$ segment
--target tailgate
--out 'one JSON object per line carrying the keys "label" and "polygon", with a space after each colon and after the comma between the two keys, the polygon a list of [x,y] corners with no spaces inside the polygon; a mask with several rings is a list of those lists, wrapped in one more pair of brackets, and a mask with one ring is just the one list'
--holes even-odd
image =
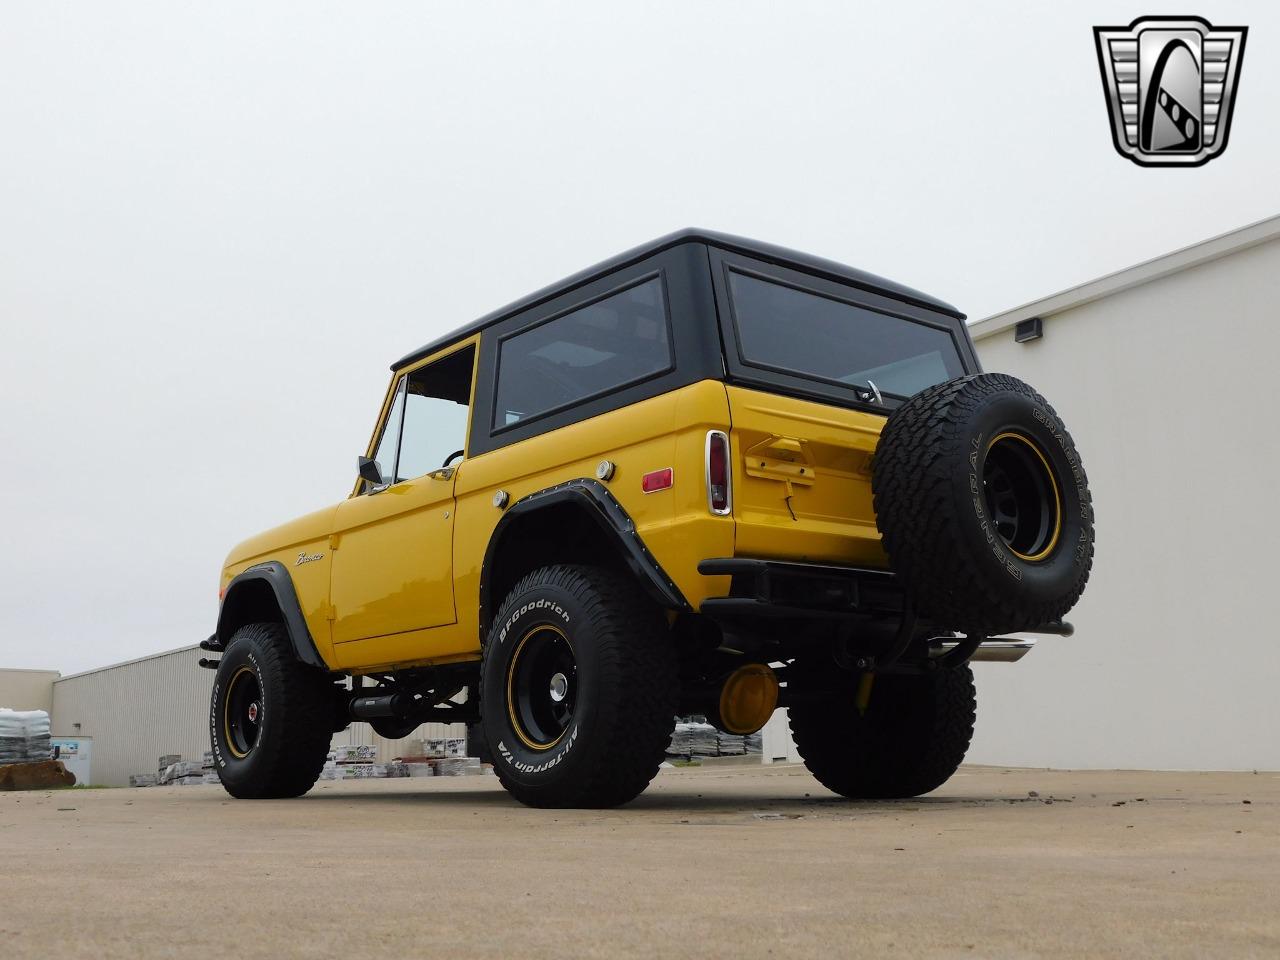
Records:
{"label": "tailgate", "polygon": [[736,556],[829,562],[880,567],[888,566],[875,522],[871,488],[871,460],[886,416],[728,385],[733,465],[733,513],[736,524]]}

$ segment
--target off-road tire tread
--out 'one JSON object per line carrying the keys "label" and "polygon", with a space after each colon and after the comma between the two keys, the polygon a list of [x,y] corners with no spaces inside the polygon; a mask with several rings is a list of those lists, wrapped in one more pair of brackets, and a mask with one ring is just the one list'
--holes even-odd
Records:
{"label": "off-road tire tread", "polygon": [[[621,805],[637,797],[656,775],[669,744],[678,703],[678,666],[669,631],[659,608],[645,597],[635,582],[606,569],[583,565],[556,565],[537,569],[520,580],[510,591],[494,619],[494,625],[504,623],[525,592],[543,586],[561,589],[575,597],[585,611],[577,629],[594,637],[600,661],[600,714],[605,728],[592,730],[598,760],[587,775],[556,789],[530,788],[505,776],[500,762],[494,768],[505,789],[524,803],[537,807],[601,808]],[[506,703],[489,706],[481,702],[481,712],[488,708],[506,711]],[[498,645],[486,643],[485,661]]]}
{"label": "off-road tire tread", "polygon": [[[981,573],[966,539],[952,534],[959,526],[955,480],[949,469],[956,456],[965,456],[963,428],[982,400],[996,393],[1013,392],[1027,397],[1049,414],[1080,462],[1073,442],[1053,407],[1036,391],[1018,378],[1002,374],[984,373],[959,378],[925,389],[911,398],[890,416],[879,441],[873,463],[874,510],[891,565],[902,581],[914,610],[920,615],[955,630],[983,633],[1011,632],[1061,619],[1078,601],[1088,581],[1093,559],[1093,526],[1088,527],[1089,542],[1081,572],[1071,590],[1052,602],[1018,602]],[[1091,497],[1086,480],[1081,489],[1092,517]]]}
{"label": "off-road tire tread", "polygon": [[227,648],[228,652],[239,642],[255,642],[261,671],[274,671],[282,680],[280,701],[270,706],[278,721],[277,735],[259,742],[254,749],[264,751],[257,761],[270,772],[255,783],[232,786],[224,783],[226,791],[241,799],[273,799],[297,797],[306,793],[317,781],[326,761],[332,739],[334,685],[325,673],[298,662],[285,626],[278,623],[256,623],[246,625],[237,630]]}
{"label": "off-road tire tread", "polygon": [[931,792],[947,781],[962,763],[972,738],[976,714],[976,692],[970,667],[966,665],[923,676],[877,677],[865,716],[859,716],[851,690],[824,699],[799,701],[788,711],[792,737],[807,768],[824,786],[836,793],[852,799],[887,799],[908,798]]}

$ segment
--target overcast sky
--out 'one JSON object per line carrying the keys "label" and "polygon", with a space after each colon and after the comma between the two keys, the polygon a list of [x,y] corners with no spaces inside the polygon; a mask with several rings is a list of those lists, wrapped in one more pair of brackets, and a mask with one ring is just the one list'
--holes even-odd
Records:
{"label": "overcast sky", "polygon": [[[632,245],[689,224],[744,234],[847,262],[935,294],[978,318],[1280,212],[1280,9],[1273,3],[1202,3],[1165,8],[1092,3],[534,3],[6,3],[0,10],[0,299],[4,545],[0,560],[0,666],[55,668],[67,673],[196,642],[212,632],[220,562],[238,539],[345,496],[396,357],[494,307]],[[1090,27],[1185,11],[1250,30],[1228,152],[1200,169],[1140,169],[1113,152]]]}

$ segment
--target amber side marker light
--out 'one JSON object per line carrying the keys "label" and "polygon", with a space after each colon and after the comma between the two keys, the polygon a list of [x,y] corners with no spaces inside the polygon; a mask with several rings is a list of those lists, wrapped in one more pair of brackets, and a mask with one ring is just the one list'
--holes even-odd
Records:
{"label": "amber side marker light", "polygon": [[651,493],[670,488],[673,484],[673,468],[668,467],[660,470],[650,472],[643,475],[641,484],[643,493]]}

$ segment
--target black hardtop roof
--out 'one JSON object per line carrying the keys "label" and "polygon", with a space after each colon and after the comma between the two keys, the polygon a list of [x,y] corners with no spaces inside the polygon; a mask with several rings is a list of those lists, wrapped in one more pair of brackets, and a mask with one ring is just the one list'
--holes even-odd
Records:
{"label": "black hardtop roof", "polygon": [[703,243],[765,261],[834,279],[961,319],[965,316],[953,306],[904,285],[840,263],[771,244],[709,230],[685,228],[626,251],[523,297],[437,339],[406,355],[392,365],[391,370],[398,370],[455,342],[472,335],[506,318],[570,291],[574,288],[679,244]]}

